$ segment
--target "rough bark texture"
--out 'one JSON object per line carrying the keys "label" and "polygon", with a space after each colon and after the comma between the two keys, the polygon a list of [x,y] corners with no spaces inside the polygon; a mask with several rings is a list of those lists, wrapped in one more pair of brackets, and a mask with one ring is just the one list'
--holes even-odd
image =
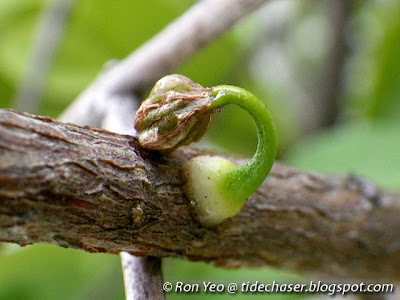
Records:
{"label": "rough bark texture", "polygon": [[[400,279],[400,195],[377,189],[373,184],[352,176],[332,177],[306,172],[276,163],[270,175],[256,193],[250,198],[238,216],[227,220],[216,228],[205,228],[198,223],[194,209],[185,197],[182,167],[189,158],[202,153],[187,147],[168,155],[143,151],[138,145],[134,137],[115,134],[106,131],[57,122],[50,119],[0,109],[0,241],[13,242],[22,245],[37,243],[49,243],[94,252],[118,253],[124,251],[139,255],[183,257],[187,259],[211,262],[221,267],[260,266],[266,265],[306,272],[311,272],[343,278]],[[232,160],[242,163],[238,158]]]}

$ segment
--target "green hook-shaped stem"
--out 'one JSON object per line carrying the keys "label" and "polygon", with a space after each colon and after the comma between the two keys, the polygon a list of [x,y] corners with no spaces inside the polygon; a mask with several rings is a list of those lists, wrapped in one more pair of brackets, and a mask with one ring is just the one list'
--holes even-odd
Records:
{"label": "green hook-shaped stem", "polygon": [[274,126],[270,114],[263,103],[259,99],[249,92],[241,88],[233,86],[221,85],[212,88],[212,92],[211,96],[214,97],[211,105],[208,109],[213,111],[230,104],[234,104],[244,109],[251,115],[255,122],[257,129],[258,142],[256,152],[250,161],[244,165],[238,166],[234,165],[227,160],[220,157],[210,156],[200,156],[192,159],[188,164],[186,174],[188,174],[188,192],[191,197],[196,203],[201,221],[206,225],[216,225],[224,220],[237,214],[244,204],[246,199],[257,190],[269,172],[273,164],[277,151],[277,140]]}
{"label": "green hook-shaped stem", "polygon": [[277,141],[274,127],[270,114],[263,103],[256,97],[244,89],[233,86],[222,85],[211,88],[204,87],[181,75],[174,74],[166,76],[158,81],[149,96],[142,104],[136,114],[134,124],[139,134],[138,141],[145,149],[168,152],[182,145],[197,141],[204,135],[213,114],[226,105],[234,104],[246,110],[254,119],[257,129],[258,142],[256,151],[252,159],[244,165],[236,166],[227,159],[217,156],[202,155],[190,159],[184,169],[186,180],[186,191],[190,200],[194,203],[201,223],[208,226],[214,226],[228,218],[234,216],[240,211],[248,197],[255,192],[264,180],[271,168],[277,152]]}
{"label": "green hook-shaped stem", "polygon": [[213,95],[216,94],[215,99],[210,108],[219,108],[229,104],[234,104],[246,110],[254,119],[257,129],[257,136],[258,140],[256,152],[250,161],[243,165],[236,167],[234,171],[226,174],[226,181],[227,189],[232,190],[232,194],[238,195],[237,198],[246,198],[256,191],[263,181],[269,172],[274,162],[277,151],[277,140],[275,132],[275,128],[272,122],[270,114],[263,103],[257,97],[245,90],[241,88],[233,86],[222,85],[213,88]]}

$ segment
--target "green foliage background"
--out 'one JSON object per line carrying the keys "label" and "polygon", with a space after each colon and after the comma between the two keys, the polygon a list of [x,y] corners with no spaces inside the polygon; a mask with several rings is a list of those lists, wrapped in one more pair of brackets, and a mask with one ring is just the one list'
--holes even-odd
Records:
{"label": "green foliage background", "polygon": [[[211,86],[223,83],[240,85],[252,91],[265,100],[273,113],[277,124],[281,146],[280,159],[303,168],[331,173],[351,173],[364,176],[387,188],[400,190],[400,129],[400,4],[396,1],[364,1],[352,9],[351,23],[356,42],[343,77],[344,87],[338,125],[306,137],[301,134],[301,126],[289,102],[285,101],[282,90],[294,83],[289,81],[281,85],[267,77],[252,74],[248,63],[255,47],[253,38],[261,26],[258,19],[252,17],[201,51],[176,71],[185,75],[202,84]],[[95,77],[109,59],[122,59],[159,31],[188,8],[195,1],[171,0],[127,1],[82,0],[76,1],[47,81],[40,114],[56,118]],[[124,299],[119,257],[101,254],[89,254],[79,251],[42,245],[22,248],[4,243],[0,248],[0,299]],[[41,0],[0,0],[0,107],[12,107],[12,99],[29,59],[29,52],[42,9],[49,2]],[[204,281],[223,282],[271,281],[296,282],[301,278],[291,273],[267,269],[259,270],[220,270],[202,263],[193,263],[172,259],[164,259],[165,280],[200,283]],[[248,156],[252,154],[256,141],[254,129],[250,119],[240,109],[230,108],[217,119],[204,143],[219,150]],[[287,31],[286,43],[296,58],[296,73],[301,74],[310,68],[316,70],[321,63],[321,57],[311,55],[304,57],[304,49],[290,38],[306,20],[324,20],[318,7],[312,8],[314,0],[296,2]],[[230,294],[191,294],[190,298],[231,298]],[[293,294],[275,294],[274,299],[289,299],[301,297]],[[183,299],[190,295],[171,293],[167,299]],[[243,299],[255,296],[236,295],[234,299]],[[309,36],[305,35],[303,39],[307,42]],[[271,296],[257,295],[262,298]]]}

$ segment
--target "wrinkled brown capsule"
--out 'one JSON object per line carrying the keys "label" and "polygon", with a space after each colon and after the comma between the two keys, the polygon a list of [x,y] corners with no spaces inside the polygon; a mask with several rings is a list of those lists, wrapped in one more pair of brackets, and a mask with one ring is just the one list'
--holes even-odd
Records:
{"label": "wrinkled brown capsule", "polygon": [[181,75],[174,74],[163,77],[156,83],[147,99],[143,101],[135,116],[134,122],[134,126],[138,134],[138,140],[141,146],[150,150],[172,150],[179,146],[195,142],[201,139],[205,133],[211,120],[212,115],[217,111],[208,109],[212,102],[213,98],[211,97],[212,89],[200,85]]}

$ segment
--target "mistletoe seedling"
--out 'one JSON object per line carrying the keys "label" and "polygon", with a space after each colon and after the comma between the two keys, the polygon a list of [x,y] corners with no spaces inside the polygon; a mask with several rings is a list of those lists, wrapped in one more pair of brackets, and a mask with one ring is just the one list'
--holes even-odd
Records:
{"label": "mistletoe seedling", "polygon": [[254,119],[257,129],[258,144],[255,154],[248,163],[238,166],[226,159],[216,156],[202,155],[190,159],[185,167],[187,197],[194,203],[200,222],[207,226],[216,226],[226,219],[234,216],[240,211],[248,197],[256,191],[270,171],[277,152],[277,140],[273,123],[270,114],[263,103],[251,93],[239,87],[222,85],[211,88],[204,87],[181,75],[167,75],[159,80],[154,87],[149,96],[142,104],[135,116],[134,126],[138,133],[138,140],[142,147],[152,150],[170,151],[182,145],[197,141],[204,135],[213,115],[226,105],[234,104],[246,110]]}

